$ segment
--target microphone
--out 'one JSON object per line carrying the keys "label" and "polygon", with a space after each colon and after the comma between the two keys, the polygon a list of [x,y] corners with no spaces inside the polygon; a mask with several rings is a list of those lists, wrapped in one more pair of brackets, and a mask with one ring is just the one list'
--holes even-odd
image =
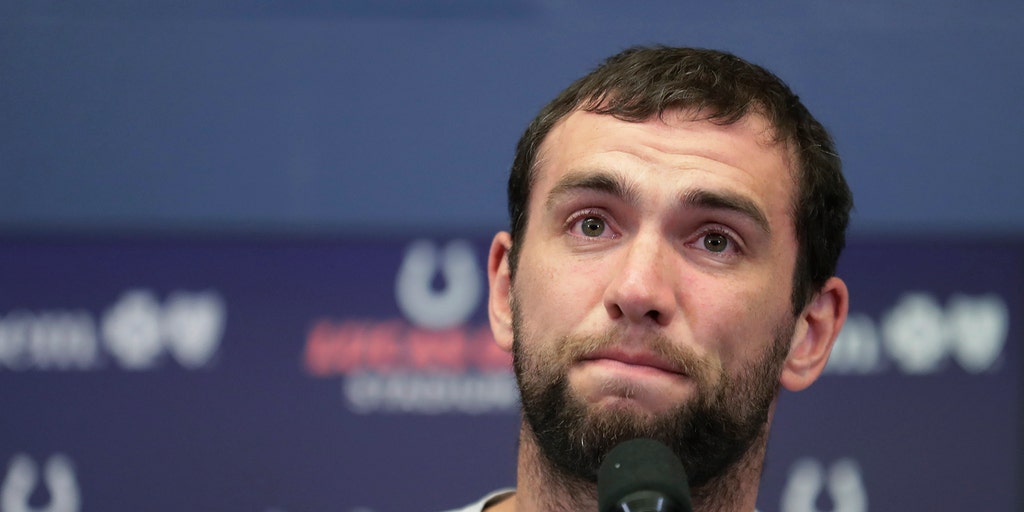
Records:
{"label": "microphone", "polygon": [[668,447],[656,440],[640,438],[622,442],[610,451],[598,471],[598,512],[692,512],[688,481],[682,463]]}

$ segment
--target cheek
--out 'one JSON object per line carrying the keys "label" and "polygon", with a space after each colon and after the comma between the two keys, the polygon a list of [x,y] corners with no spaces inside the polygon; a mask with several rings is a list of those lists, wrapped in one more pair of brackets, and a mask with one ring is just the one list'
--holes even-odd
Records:
{"label": "cheek", "polygon": [[780,297],[788,304],[788,295],[777,283],[749,279],[726,282],[717,281],[697,290],[699,296],[694,298],[687,320],[694,332],[695,338],[709,352],[716,353],[723,367],[732,372],[744,367],[750,361],[760,356],[768,345],[773,341],[778,324],[788,313],[788,307],[783,307]]}
{"label": "cheek", "polygon": [[557,299],[553,299],[552,294],[558,291],[558,287],[550,285],[550,280],[546,276],[551,274],[538,265],[533,259],[523,256],[520,261],[515,278],[512,284],[512,292],[518,305],[520,326],[525,332],[521,333],[528,339],[535,340],[535,333],[546,329],[549,321],[545,314],[552,306],[552,302],[557,305]]}
{"label": "cheek", "polygon": [[583,270],[576,266],[558,265],[554,258],[533,257],[521,259],[520,268],[513,285],[527,333],[535,333],[546,339],[572,333],[574,327],[601,302],[602,293],[600,284],[601,280],[600,273],[594,268]]}

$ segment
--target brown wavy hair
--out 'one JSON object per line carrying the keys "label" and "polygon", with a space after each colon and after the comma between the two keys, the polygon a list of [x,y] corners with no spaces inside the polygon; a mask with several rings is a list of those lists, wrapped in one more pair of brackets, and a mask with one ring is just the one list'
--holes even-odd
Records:
{"label": "brown wavy hair", "polygon": [[715,50],[658,46],[630,48],[609,58],[590,73],[574,82],[543,108],[519,140],[508,183],[508,205],[513,243],[509,253],[510,272],[514,275],[527,222],[527,205],[536,173],[536,156],[541,143],[556,124],[578,109],[613,116],[624,121],[642,122],[670,110],[680,109],[703,113],[704,119],[721,124],[732,124],[750,114],[762,115],[773,129],[774,142],[786,144],[796,160],[794,172],[797,188],[791,212],[799,245],[791,298],[794,314],[798,314],[812,297],[835,272],[838,259],[845,244],[845,232],[853,202],[851,193],[842,173],[840,160],[831,137],[784,82],[767,70],[731,54]]}

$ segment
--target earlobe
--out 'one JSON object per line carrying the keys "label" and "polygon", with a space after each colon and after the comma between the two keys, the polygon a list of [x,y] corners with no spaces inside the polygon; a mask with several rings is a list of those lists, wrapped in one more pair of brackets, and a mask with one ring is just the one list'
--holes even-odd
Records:
{"label": "earlobe", "polygon": [[498,232],[492,241],[488,259],[488,269],[489,291],[488,306],[489,318],[493,335],[499,347],[506,351],[511,353],[513,340],[512,323],[512,315],[510,302],[511,294],[511,279],[508,260],[508,254],[513,244],[510,233],[504,232]]}
{"label": "earlobe", "polygon": [[790,391],[798,391],[809,387],[820,375],[826,365],[834,343],[845,321],[848,312],[849,292],[844,282],[836,277],[831,277],[806,307],[798,318],[789,353],[782,371],[781,384]]}

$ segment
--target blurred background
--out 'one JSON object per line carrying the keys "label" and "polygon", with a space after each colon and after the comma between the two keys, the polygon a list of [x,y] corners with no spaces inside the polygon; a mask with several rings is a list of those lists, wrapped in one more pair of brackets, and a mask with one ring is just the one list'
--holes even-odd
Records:
{"label": "blurred background", "polygon": [[764,66],[783,78],[835,137],[857,205],[840,271],[853,291],[851,319],[822,381],[804,393],[782,396],[759,500],[759,511],[1022,510],[1021,338],[1024,280],[1024,169],[1017,153],[1024,133],[1024,3],[1006,0],[978,2],[621,2],[552,0],[214,1],[1,1],[0,22],[0,511],[235,510],[270,512],[438,510],[470,502],[497,487],[513,485],[518,408],[506,357],[491,346],[484,307],[484,262],[491,233],[506,227],[505,183],[516,140],[547,100],[610,55],[631,45],[660,43],[725,49]]}

